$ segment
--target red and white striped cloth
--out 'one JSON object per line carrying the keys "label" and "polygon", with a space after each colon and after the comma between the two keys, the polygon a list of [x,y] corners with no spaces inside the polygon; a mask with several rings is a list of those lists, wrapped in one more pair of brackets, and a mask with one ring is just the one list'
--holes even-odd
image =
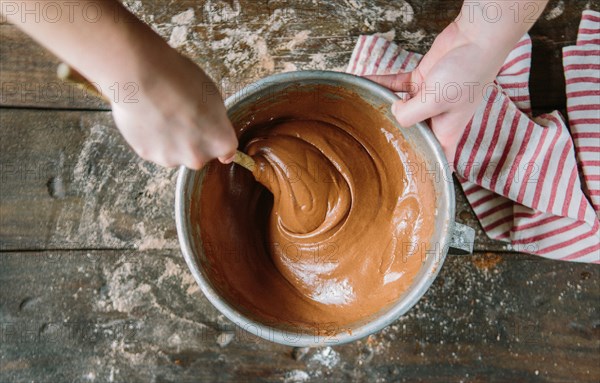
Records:
{"label": "red and white striped cloth", "polygon": [[[497,87],[493,87],[467,127],[458,147],[454,164],[458,178],[471,205],[487,235],[494,239],[510,242],[515,250],[539,255],[547,258],[579,262],[600,263],[600,12],[584,11],[576,46],[563,48],[563,60],[566,80],[567,104],[571,133],[558,111],[533,118],[528,86],[531,63],[531,39],[527,34],[517,45],[508,57],[497,78]],[[358,75],[395,73],[414,70],[422,56],[405,50],[379,36],[360,36],[346,72]]]}

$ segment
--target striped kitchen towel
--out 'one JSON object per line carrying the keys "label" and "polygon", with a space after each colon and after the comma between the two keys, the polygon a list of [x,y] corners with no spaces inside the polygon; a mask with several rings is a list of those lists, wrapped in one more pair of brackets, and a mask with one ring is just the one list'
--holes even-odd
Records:
{"label": "striped kitchen towel", "polygon": [[[466,128],[458,146],[454,164],[457,176],[472,207],[487,235],[494,239],[510,242],[515,250],[542,256],[547,258],[579,262],[600,263],[600,12],[584,11],[576,46],[563,48],[563,60],[566,80],[567,108],[571,131],[567,127],[563,117],[557,112],[532,117],[528,83],[531,64],[532,41],[527,34],[516,46],[501,69],[496,81],[497,86],[493,87]],[[422,56],[402,49],[380,36],[360,36],[346,72],[359,75],[388,74],[414,70]]]}

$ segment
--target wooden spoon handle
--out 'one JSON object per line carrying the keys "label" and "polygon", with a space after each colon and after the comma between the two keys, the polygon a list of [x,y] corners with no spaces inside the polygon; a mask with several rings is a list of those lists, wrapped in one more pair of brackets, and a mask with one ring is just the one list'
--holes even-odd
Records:
{"label": "wooden spoon handle", "polygon": [[[90,94],[103,99],[105,102],[110,103],[109,99],[98,91],[97,87],[81,74],[65,63],[60,63],[57,69],[57,74],[58,78],[64,81],[73,83]],[[255,161],[249,156],[241,151],[237,151],[234,160],[235,163],[242,166],[252,172],[255,170]]]}
{"label": "wooden spoon handle", "polygon": [[72,83],[76,85],[81,89],[85,90],[90,94],[99,98],[108,103],[111,101],[105,96],[100,93],[96,86],[89,81],[85,77],[65,63],[60,63],[57,69],[57,74],[58,78],[64,81]]}
{"label": "wooden spoon handle", "polygon": [[234,160],[235,163],[241,166],[242,166],[251,172],[254,173],[254,172],[256,165],[255,161],[248,155],[240,151],[237,151]]}

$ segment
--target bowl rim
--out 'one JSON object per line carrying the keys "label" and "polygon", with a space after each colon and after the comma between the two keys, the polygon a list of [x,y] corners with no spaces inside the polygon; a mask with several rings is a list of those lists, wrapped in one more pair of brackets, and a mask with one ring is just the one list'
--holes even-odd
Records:
{"label": "bowl rim", "polygon": [[[258,337],[287,346],[300,347],[334,346],[358,340],[385,328],[411,309],[427,291],[437,276],[446,257],[454,224],[455,206],[454,184],[451,172],[445,164],[445,156],[441,146],[427,125],[419,123],[409,129],[418,129],[432,150],[443,172],[441,192],[436,197],[446,199],[447,209],[440,209],[438,204],[438,213],[443,215],[444,225],[437,242],[440,246],[435,257],[424,262],[426,269],[424,275],[403,298],[390,306],[386,312],[362,325],[350,333],[341,331],[334,336],[292,332],[258,322],[242,314],[223,299],[201,273],[201,267],[194,255],[186,214],[187,182],[197,172],[181,166],[177,179],[175,201],[175,215],[177,232],[183,256],[202,292],[215,308],[240,328]],[[391,104],[400,98],[393,92],[365,78],[345,73],[328,71],[313,71],[283,72],[266,77],[244,88],[228,98],[224,103],[228,111],[239,102],[260,92],[271,86],[303,81],[322,81],[360,88],[385,102]],[[404,129],[394,120],[394,125],[399,129]]]}

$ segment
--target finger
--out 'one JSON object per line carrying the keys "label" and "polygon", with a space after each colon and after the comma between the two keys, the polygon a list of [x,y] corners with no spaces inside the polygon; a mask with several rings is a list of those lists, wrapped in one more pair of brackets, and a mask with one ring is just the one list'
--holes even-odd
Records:
{"label": "finger", "polygon": [[196,147],[190,146],[187,151],[182,147],[181,153],[182,157],[181,158],[182,164],[189,169],[198,170],[202,169],[211,158],[205,155]]}
{"label": "finger", "polygon": [[209,153],[211,158],[218,158],[221,163],[230,159],[232,161],[238,146],[238,140],[233,128],[228,121],[228,124],[222,128],[214,138],[208,142],[209,146]]}
{"label": "finger", "polygon": [[189,169],[194,170],[199,170],[203,168],[205,164],[205,162],[199,159],[191,159],[184,162],[184,166]]}
{"label": "finger", "polygon": [[153,155],[150,161],[153,162],[158,165],[165,168],[174,168],[178,166],[178,162],[172,158],[163,153],[164,154],[159,154]]}
{"label": "finger", "polygon": [[217,139],[210,143],[211,146],[210,155],[211,158],[218,158],[220,162],[226,164],[232,162],[236,152],[238,145],[238,139],[234,136],[223,139]]}
{"label": "finger", "polygon": [[136,154],[145,161],[151,162],[165,168],[174,168],[179,166],[179,162],[174,158],[166,153],[159,152],[155,149],[146,146],[140,145],[131,146]]}
{"label": "finger", "polygon": [[441,139],[436,135],[444,153],[447,161],[447,163],[451,170],[454,171],[454,164],[456,152],[456,150],[458,142],[451,139],[445,141]]}
{"label": "finger", "polygon": [[455,160],[456,146],[452,146],[448,147],[443,147],[443,150],[445,154],[449,168],[454,172],[455,171],[454,162]]}
{"label": "finger", "polygon": [[[436,126],[436,129],[432,129],[437,139],[441,146],[447,160],[448,165],[452,168],[454,162],[456,150],[458,142],[452,134],[440,134],[440,126]],[[448,130],[448,127],[442,128],[443,129]]]}
{"label": "finger", "polygon": [[170,169],[175,168],[178,166],[177,162],[176,162],[172,160],[168,160],[163,157],[159,157],[161,158],[154,158],[144,159],[147,161],[151,162],[164,168],[166,168]]}
{"label": "finger", "polygon": [[218,159],[221,163],[225,164],[229,164],[233,162],[236,156],[237,151],[235,150],[233,150],[233,151],[224,156],[222,156],[218,157]]}
{"label": "finger", "polygon": [[142,159],[146,161],[151,161],[151,153],[147,148],[137,145],[135,145],[137,146],[131,145],[132,148],[137,155]]}
{"label": "finger", "polygon": [[433,131],[441,145],[444,151],[449,164],[453,167],[454,162],[459,141],[463,136],[465,129],[471,118],[470,114],[466,113],[456,113],[448,112],[436,117],[431,126]]}
{"label": "finger", "polygon": [[417,85],[412,79],[412,72],[406,72],[390,75],[374,75],[364,76],[364,77],[381,85],[395,92],[407,92],[411,94],[415,93],[417,89]]}
{"label": "finger", "polygon": [[439,103],[432,101],[424,102],[421,98],[419,93],[415,96],[407,101],[401,100],[396,101],[392,106],[392,112],[401,126],[404,127],[409,127],[433,117],[441,113]]}

